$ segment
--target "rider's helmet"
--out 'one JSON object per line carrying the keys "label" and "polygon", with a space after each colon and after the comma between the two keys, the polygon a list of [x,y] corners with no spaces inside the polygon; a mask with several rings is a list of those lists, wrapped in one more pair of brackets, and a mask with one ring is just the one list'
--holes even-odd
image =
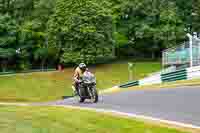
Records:
{"label": "rider's helmet", "polygon": [[82,71],[85,71],[87,67],[85,63],[81,63],[80,62],[79,67]]}

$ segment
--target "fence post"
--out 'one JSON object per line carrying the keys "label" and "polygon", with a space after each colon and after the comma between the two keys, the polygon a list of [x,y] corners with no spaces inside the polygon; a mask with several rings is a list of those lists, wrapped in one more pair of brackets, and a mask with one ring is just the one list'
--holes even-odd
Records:
{"label": "fence post", "polygon": [[192,51],[193,53],[192,48],[192,43],[193,43],[192,39],[193,39],[192,35],[191,35],[188,33],[187,35],[189,39],[189,44],[190,50],[189,48],[190,52],[190,67],[194,66],[193,65],[193,54]]}
{"label": "fence post", "polygon": [[130,63],[129,61],[128,65],[129,77],[129,81],[133,80],[133,65],[134,67],[133,63]]}

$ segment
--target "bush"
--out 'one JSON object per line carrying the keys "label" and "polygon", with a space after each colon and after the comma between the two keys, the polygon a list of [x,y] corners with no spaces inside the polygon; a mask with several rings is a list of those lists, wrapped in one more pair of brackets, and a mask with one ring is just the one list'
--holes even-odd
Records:
{"label": "bush", "polygon": [[30,62],[26,61],[21,61],[23,62],[20,62],[17,69],[20,71],[22,70],[22,71],[31,69],[31,65]]}

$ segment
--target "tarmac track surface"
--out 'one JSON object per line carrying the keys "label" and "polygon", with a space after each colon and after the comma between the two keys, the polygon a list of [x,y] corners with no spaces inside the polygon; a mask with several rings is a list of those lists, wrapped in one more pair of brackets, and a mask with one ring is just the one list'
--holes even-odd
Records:
{"label": "tarmac track surface", "polygon": [[181,87],[170,89],[171,88],[166,89],[152,90],[131,90],[125,91],[109,94],[104,94],[99,97],[99,102],[95,104],[90,102],[80,103],[75,98],[71,98],[54,102],[47,103],[53,105],[68,105],[77,107],[83,107],[99,109],[110,110],[121,111],[119,112],[129,113],[157,118],[166,120],[179,122],[194,125],[200,127],[200,87],[190,86],[192,87]]}

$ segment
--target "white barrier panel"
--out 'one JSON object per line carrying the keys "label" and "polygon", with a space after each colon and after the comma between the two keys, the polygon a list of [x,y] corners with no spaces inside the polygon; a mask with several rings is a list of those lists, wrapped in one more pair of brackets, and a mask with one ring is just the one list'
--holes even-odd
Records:
{"label": "white barrier panel", "polygon": [[[162,83],[161,75],[158,73],[158,74],[150,76],[141,80],[139,80],[139,85],[149,85]],[[200,78],[200,66],[197,66],[195,67],[188,68],[186,69],[187,73],[187,79],[195,79]]]}
{"label": "white barrier panel", "polygon": [[195,66],[197,67],[191,67],[186,69],[188,73],[193,72],[200,71],[200,66]]}
{"label": "white barrier panel", "polygon": [[187,79],[193,79],[200,78],[200,71],[194,71],[196,72],[191,72],[187,74]]}
{"label": "white barrier panel", "polygon": [[160,75],[156,75],[154,76],[145,78],[141,80],[139,80],[139,85],[148,85],[155,84],[162,83],[161,76]]}
{"label": "white barrier panel", "polygon": [[187,68],[187,79],[193,79],[200,78],[200,66],[196,66],[196,67]]}

